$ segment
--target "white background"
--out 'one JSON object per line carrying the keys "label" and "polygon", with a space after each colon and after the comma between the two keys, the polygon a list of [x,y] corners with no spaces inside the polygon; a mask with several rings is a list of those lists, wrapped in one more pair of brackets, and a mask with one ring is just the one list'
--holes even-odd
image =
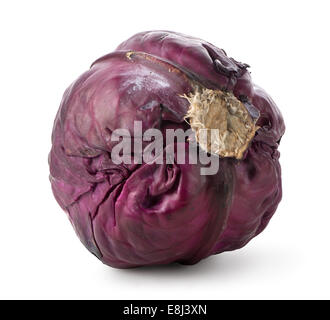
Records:
{"label": "white background", "polygon": [[[330,82],[329,1],[170,1],[34,1],[25,1],[2,1],[0,5],[0,108],[1,160],[0,245],[0,298],[5,299],[276,299],[330,298],[330,197],[329,152]],[[48,156],[53,121],[65,88],[97,58],[113,50],[119,43],[137,32],[152,29],[168,29],[203,38],[226,50],[229,56],[250,64],[253,80],[266,89],[277,103],[285,118],[287,129],[280,146],[283,175],[283,200],[266,230],[243,249],[211,257],[194,266],[175,266],[121,270],[113,269],[102,264],[81,245],[64,213],[53,198],[48,177]]]}

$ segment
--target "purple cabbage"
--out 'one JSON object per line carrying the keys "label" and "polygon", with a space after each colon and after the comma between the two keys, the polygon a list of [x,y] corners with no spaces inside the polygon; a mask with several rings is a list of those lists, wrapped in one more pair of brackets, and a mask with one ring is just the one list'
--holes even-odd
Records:
{"label": "purple cabbage", "polygon": [[[242,247],[265,228],[280,202],[282,194],[278,146],[285,129],[281,113],[267,93],[252,83],[247,65],[228,57],[224,51],[203,40],[167,31],[151,31],[137,34],[121,44],[115,51],[99,59],[66,90],[56,117],[52,137],[52,147],[49,157],[51,186],[56,200],[67,214],[78,236],[87,249],[95,255],[104,263],[113,267],[122,268],[177,262],[187,264],[193,264],[210,255]],[[143,132],[151,128],[160,129],[164,134],[167,128],[187,130],[191,127],[185,118],[189,108],[189,101],[184,97],[192,92],[196,83],[208,89],[231,93],[246,106],[258,129],[241,159],[218,156],[219,168],[217,174],[204,176],[200,174],[201,163],[168,164],[146,163],[116,164],[110,155],[116,143],[110,139],[116,129],[124,128],[130,132],[134,142],[134,121],[141,120]],[[188,155],[188,141],[175,143]],[[165,143],[164,150],[171,147]],[[143,148],[149,143],[143,141]],[[136,154],[127,155],[133,158]]]}

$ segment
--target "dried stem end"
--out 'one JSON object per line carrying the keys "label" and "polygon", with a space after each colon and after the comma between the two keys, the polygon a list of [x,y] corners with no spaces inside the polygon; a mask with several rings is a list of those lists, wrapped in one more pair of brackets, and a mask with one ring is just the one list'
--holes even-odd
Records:
{"label": "dried stem end", "polygon": [[250,142],[259,128],[256,124],[257,119],[252,118],[244,104],[231,93],[218,90],[203,89],[199,89],[185,97],[189,101],[190,105],[189,109],[185,118],[188,119],[192,129],[195,133],[196,140],[202,149],[209,153],[216,154],[222,157],[233,157],[237,159],[241,159]]}

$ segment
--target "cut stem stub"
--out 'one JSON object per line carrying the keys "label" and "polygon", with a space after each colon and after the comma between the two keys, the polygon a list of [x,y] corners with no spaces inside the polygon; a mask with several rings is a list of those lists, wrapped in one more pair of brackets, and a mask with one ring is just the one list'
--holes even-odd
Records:
{"label": "cut stem stub", "polygon": [[194,92],[184,96],[190,104],[187,114],[184,118],[188,119],[192,129],[195,133],[195,137],[198,144],[204,151],[224,157],[233,157],[237,159],[241,159],[250,142],[259,128],[256,124],[257,118],[253,118],[243,103],[235,97],[232,93],[219,90],[214,90],[203,88],[197,88]]}

